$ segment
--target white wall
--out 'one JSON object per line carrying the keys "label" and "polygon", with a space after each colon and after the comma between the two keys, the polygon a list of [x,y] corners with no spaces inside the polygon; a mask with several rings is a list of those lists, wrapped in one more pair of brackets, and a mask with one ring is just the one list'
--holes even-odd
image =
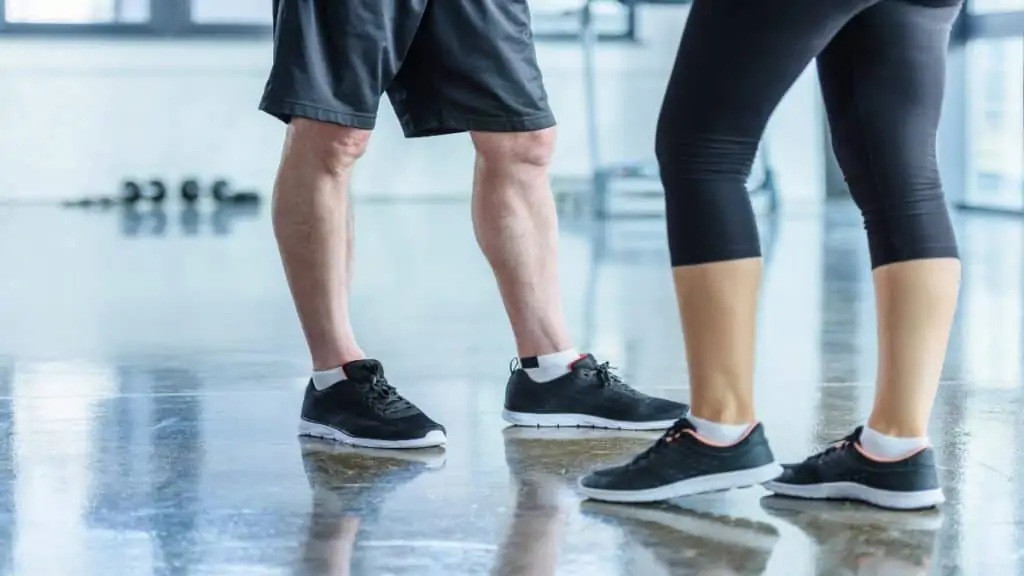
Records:
{"label": "white wall", "polygon": [[[7,39],[0,42],[0,200],[38,201],[112,191],[124,176],[160,176],[175,180],[192,174],[207,179],[223,174],[246,186],[269,187],[277,162],[283,129],[275,120],[256,111],[270,60],[270,40],[238,42],[125,40],[112,41]],[[601,142],[605,160],[651,157],[655,119],[685,16],[685,8],[651,7],[642,14],[640,46],[611,45],[600,48],[598,77]],[[385,103],[371,149],[356,175],[359,196],[442,196],[467,194],[473,149],[464,135],[404,142],[393,113]],[[769,139],[786,200],[793,205],[815,200],[823,195],[822,117],[813,70],[808,71],[784,100],[769,127]],[[577,45],[541,43],[539,53],[553,107],[560,120],[560,139],[553,170],[556,175],[583,176],[589,172],[581,55]]]}

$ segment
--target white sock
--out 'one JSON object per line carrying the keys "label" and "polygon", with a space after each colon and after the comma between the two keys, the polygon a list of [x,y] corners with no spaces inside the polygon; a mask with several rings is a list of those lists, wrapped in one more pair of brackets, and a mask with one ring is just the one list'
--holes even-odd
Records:
{"label": "white sock", "polygon": [[312,375],[313,384],[316,389],[322,391],[339,382],[346,379],[347,375],[341,366],[336,368],[319,371],[314,371]]}
{"label": "white sock", "polygon": [[520,363],[530,378],[536,382],[548,382],[564,375],[571,371],[570,365],[581,357],[575,349],[568,350],[539,356],[520,358]]}
{"label": "white sock", "polygon": [[867,453],[878,458],[890,460],[901,459],[917,451],[930,445],[929,439],[925,437],[895,437],[886,435],[872,429],[865,424],[860,435],[860,444]]}
{"label": "white sock", "polygon": [[750,428],[752,424],[725,424],[714,422],[690,415],[685,416],[694,426],[698,435],[708,440],[717,444],[731,445],[741,440],[744,435]]}

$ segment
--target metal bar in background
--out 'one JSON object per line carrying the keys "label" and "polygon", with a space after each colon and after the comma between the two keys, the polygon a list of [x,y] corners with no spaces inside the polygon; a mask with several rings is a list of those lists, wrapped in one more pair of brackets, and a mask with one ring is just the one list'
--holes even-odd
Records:
{"label": "metal bar in background", "polygon": [[[596,29],[593,22],[593,7],[592,0],[587,0],[581,11],[581,43],[583,63],[583,74],[585,101],[586,128],[588,136],[588,155],[592,170],[596,174],[603,165],[599,144],[598,131],[598,116],[595,51],[598,39]],[[598,196],[598,205],[602,211],[604,207],[603,196],[603,186],[595,182],[595,192]]]}
{"label": "metal bar in background", "polygon": [[272,27],[258,24],[247,25],[227,24],[199,24],[189,23],[182,28],[174,31],[173,38],[185,40],[194,39],[211,39],[238,40],[272,38],[273,34]]}
{"label": "metal bar in background", "polygon": [[970,4],[970,0],[967,0],[967,2],[961,9],[954,22],[951,34],[950,45],[955,46],[966,44],[968,37],[968,24]]}
{"label": "metal bar in background", "polygon": [[191,0],[150,0],[150,22],[157,35],[175,37],[179,35],[191,26]]}
{"label": "metal bar in background", "polygon": [[1024,11],[980,14],[974,15],[969,14],[964,18],[963,27],[963,33],[965,40],[969,41],[982,38],[1000,38],[1024,36]]}
{"label": "metal bar in background", "polygon": [[638,13],[635,0],[630,0],[627,4],[628,8],[627,19],[627,30],[626,35],[629,40],[636,41],[638,38]]}
{"label": "metal bar in background", "polygon": [[1008,217],[1019,218],[1024,217],[1024,209],[1016,209],[982,205],[970,203],[955,203],[956,209],[963,212],[974,213],[981,215],[987,215]]}
{"label": "metal bar in background", "polygon": [[0,0],[0,33],[2,33],[6,27],[6,9],[5,0]]}
{"label": "metal bar in background", "polygon": [[104,23],[73,24],[61,23],[13,23],[5,22],[0,25],[0,35],[19,37],[45,37],[52,40],[71,39],[78,39],[84,37],[121,38],[151,38],[160,36],[158,32],[151,24],[126,24]]}

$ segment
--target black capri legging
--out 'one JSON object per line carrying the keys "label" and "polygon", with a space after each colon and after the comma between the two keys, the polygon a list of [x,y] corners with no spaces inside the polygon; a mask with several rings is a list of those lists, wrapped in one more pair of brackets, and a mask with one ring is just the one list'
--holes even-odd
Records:
{"label": "black capri legging", "polygon": [[779,100],[815,56],[831,131],[833,146],[853,197],[863,214],[873,266],[924,258],[957,257],[956,242],[944,199],[936,159],[936,136],[943,98],[946,56],[952,24],[960,8],[956,0],[694,0],[659,118],[656,147],[666,198],[669,243],[673,267],[760,256],[756,225],[745,184],[764,128]]}

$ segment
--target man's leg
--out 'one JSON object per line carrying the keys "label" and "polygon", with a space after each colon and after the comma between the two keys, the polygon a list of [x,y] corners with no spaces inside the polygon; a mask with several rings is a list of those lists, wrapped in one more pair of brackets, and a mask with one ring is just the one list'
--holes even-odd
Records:
{"label": "man's leg", "polygon": [[405,66],[388,92],[395,103],[410,103],[401,117],[408,136],[416,136],[471,131],[477,151],[476,174],[473,196],[473,216],[477,239],[493,268],[516,339],[521,367],[513,371],[506,393],[504,418],[515,424],[535,426],[588,426],[643,429],[667,427],[686,412],[686,405],[644,395],[624,384],[606,365],[573,350],[562,313],[557,272],[557,218],[548,183],[547,167],[554,142],[554,118],[549,107],[531,39],[529,12],[526,0],[487,1],[453,0],[431,4]]}
{"label": "man's leg", "polygon": [[349,187],[353,165],[365,150],[371,131],[296,118],[289,126],[273,198],[273,226],[288,281],[311,354],[314,371],[326,372],[365,357],[354,336],[349,315],[349,294],[353,236]]}
{"label": "man's leg", "polygon": [[[558,270],[558,237],[556,209],[549,185],[548,168],[554,146],[555,128],[519,133],[474,132],[472,136],[477,151],[472,206],[473,223],[477,241],[493,269],[514,334],[518,355],[522,357],[537,357],[570,350],[572,343],[564,320]],[[568,358],[565,365],[578,358]]]}
{"label": "man's leg", "polygon": [[[369,447],[406,448],[433,446],[446,442],[444,429],[405,399],[387,383],[380,363],[366,357],[354,338],[348,307],[353,235],[349,195],[350,172],[366,148],[383,88],[397,72],[423,15],[404,0],[396,7],[379,0],[354,0],[315,6],[311,3],[275,1],[275,58],[261,108],[289,124],[273,200],[273,224],[287,278],[311,354],[314,372],[307,389],[301,413],[300,434],[322,437]],[[336,31],[359,29],[358,35]]]}

